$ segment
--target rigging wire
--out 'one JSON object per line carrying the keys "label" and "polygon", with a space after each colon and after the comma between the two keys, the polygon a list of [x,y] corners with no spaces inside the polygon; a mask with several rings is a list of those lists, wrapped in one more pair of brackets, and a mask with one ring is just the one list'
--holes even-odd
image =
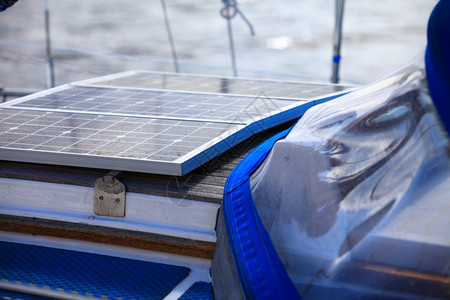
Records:
{"label": "rigging wire", "polygon": [[340,79],[339,76],[339,69],[341,57],[342,32],[343,21],[344,15],[344,8],[345,0],[336,0],[335,7],[335,25],[333,37],[333,51],[332,70],[331,83],[338,83]]}
{"label": "rigging wire", "polygon": [[235,51],[231,20],[238,14],[239,14],[249,28],[252,36],[255,35],[254,29],[252,25],[242,12],[238,7],[236,0],[222,0],[224,6],[220,12],[221,16],[227,20],[227,25],[229,41],[231,59],[233,75],[234,77],[238,76],[237,68]]}
{"label": "rigging wire", "polygon": [[[236,77],[238,76],[236,62],[235,51],[234,44],[234,40],[232,31],[231,18],[229,15],[230,7],[227,6],[225,9],[226,9],[226,15],[225,17],[227,21],[227,27],[228,31],[229,43],[231,59],[232,68],[233,76]],[[224,16],[224,13],[223,15],[224,10],[222,10],[222,16]]]}
{"label": "rigging wire", "polygon": [[172,56],[175,70],[176,74],[180,72],[177,54],[176,52],[175,45],[172,33],[169,19],[166,5],[165,0],[161,0],[161,4],[165,22],[166,29],[168,36],[169,42],[171,49]]}
{"label": "rigging wire", "polygon": [[46,44],[46,54],[47,58],[46,67],[46,88],[52,88],[55,86],[54,63],[54,62],[51,50],[50,27],[50,19],[49,0],[45,0],[44,4],[45,22]]}

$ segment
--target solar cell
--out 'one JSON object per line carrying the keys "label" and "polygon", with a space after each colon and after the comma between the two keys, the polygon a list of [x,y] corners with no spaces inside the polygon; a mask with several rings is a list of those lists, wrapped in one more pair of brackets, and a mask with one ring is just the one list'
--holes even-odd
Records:
{"label": "solar cell", "polygon": [[[74,84],[59,87],[12,101],[7,102],[0,106],[0,159],[7,160],[110,169],[172,175],[183,175],[256,133],[300,116],[308,108],[314,104],[314,100],[273,98],[257,96],[179,91],[144,88],[137,88],[110,86],[96,86]],[[151,80],[143,74],[145,81]],[[238,86],[239,80],[233,80]],[[249,83],[245,81],[246,90]]]}

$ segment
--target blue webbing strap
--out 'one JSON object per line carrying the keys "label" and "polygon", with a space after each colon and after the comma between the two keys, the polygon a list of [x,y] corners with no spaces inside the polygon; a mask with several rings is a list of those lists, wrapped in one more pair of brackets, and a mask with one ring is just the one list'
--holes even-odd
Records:
{"label": "blue webbing strap", "polygon": [[436,5],[429,19],[427,36],[428,40],[425,59],[426,65],[426,72],[430,93],[438,113],[448,132],[450,132],[450,1],[446,0],[441,0]]}
{"label": "blue webbing strap", "polygon": [[226,227],[230,245],[243,290],[247,299],[301,299],[298,294],[285,269],[258,214],[252,198],[249,182],[249,176],[264,160],[277,140],[286,136],[290,128],[274,136],[256,148],[243,160],[238,164],[228,177],[225,187],[223,207]]}

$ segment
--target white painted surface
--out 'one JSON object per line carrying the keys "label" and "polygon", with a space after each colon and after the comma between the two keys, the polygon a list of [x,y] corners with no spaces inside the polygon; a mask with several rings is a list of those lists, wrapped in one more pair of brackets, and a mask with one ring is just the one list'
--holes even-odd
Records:
{"label": "white painted surface", "polygon": [[215,242],[216,238],[214,229],[219,204],[135,193],[126,193],[126,212],[124,218],[116,218],[97,216],[93,214],[94,197],[93,188],[63,184],[0,178],[0,214],[4,214],[31,217],[109,227],[139,231],[204,241]]}

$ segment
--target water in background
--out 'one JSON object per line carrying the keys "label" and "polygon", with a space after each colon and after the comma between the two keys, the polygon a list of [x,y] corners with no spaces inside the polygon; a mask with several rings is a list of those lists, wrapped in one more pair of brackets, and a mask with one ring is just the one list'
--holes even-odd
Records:
{"label": "water in background", "polygon": [[[50,0],[51,32],[57,85],[101,75],[134,69],[158,71],[170,71],[174,70],[160,1],[78,0]],[[233,19],[233,30],[239,76],[247,77],[278,78],[327,82],[331,75],[332,35],[334,24],[334,0],[238,0],[239,7],[253,25],[257,35],[251,37],[249,28],[239,16]],[[437,0],[347,0],[344,17],[344,35],[340,76],[343,82],[367,83],[393,72],[407,63],[425,48],[427,19]],[[220,0],[166,0],[167,7],[180,65],[181,72],[232,76],[226,21],[218,14],[223,5]],[[9,88],[45,88],[45,55],[44,0],[19,0],[15,5],[0,14],[0,85]]]}

